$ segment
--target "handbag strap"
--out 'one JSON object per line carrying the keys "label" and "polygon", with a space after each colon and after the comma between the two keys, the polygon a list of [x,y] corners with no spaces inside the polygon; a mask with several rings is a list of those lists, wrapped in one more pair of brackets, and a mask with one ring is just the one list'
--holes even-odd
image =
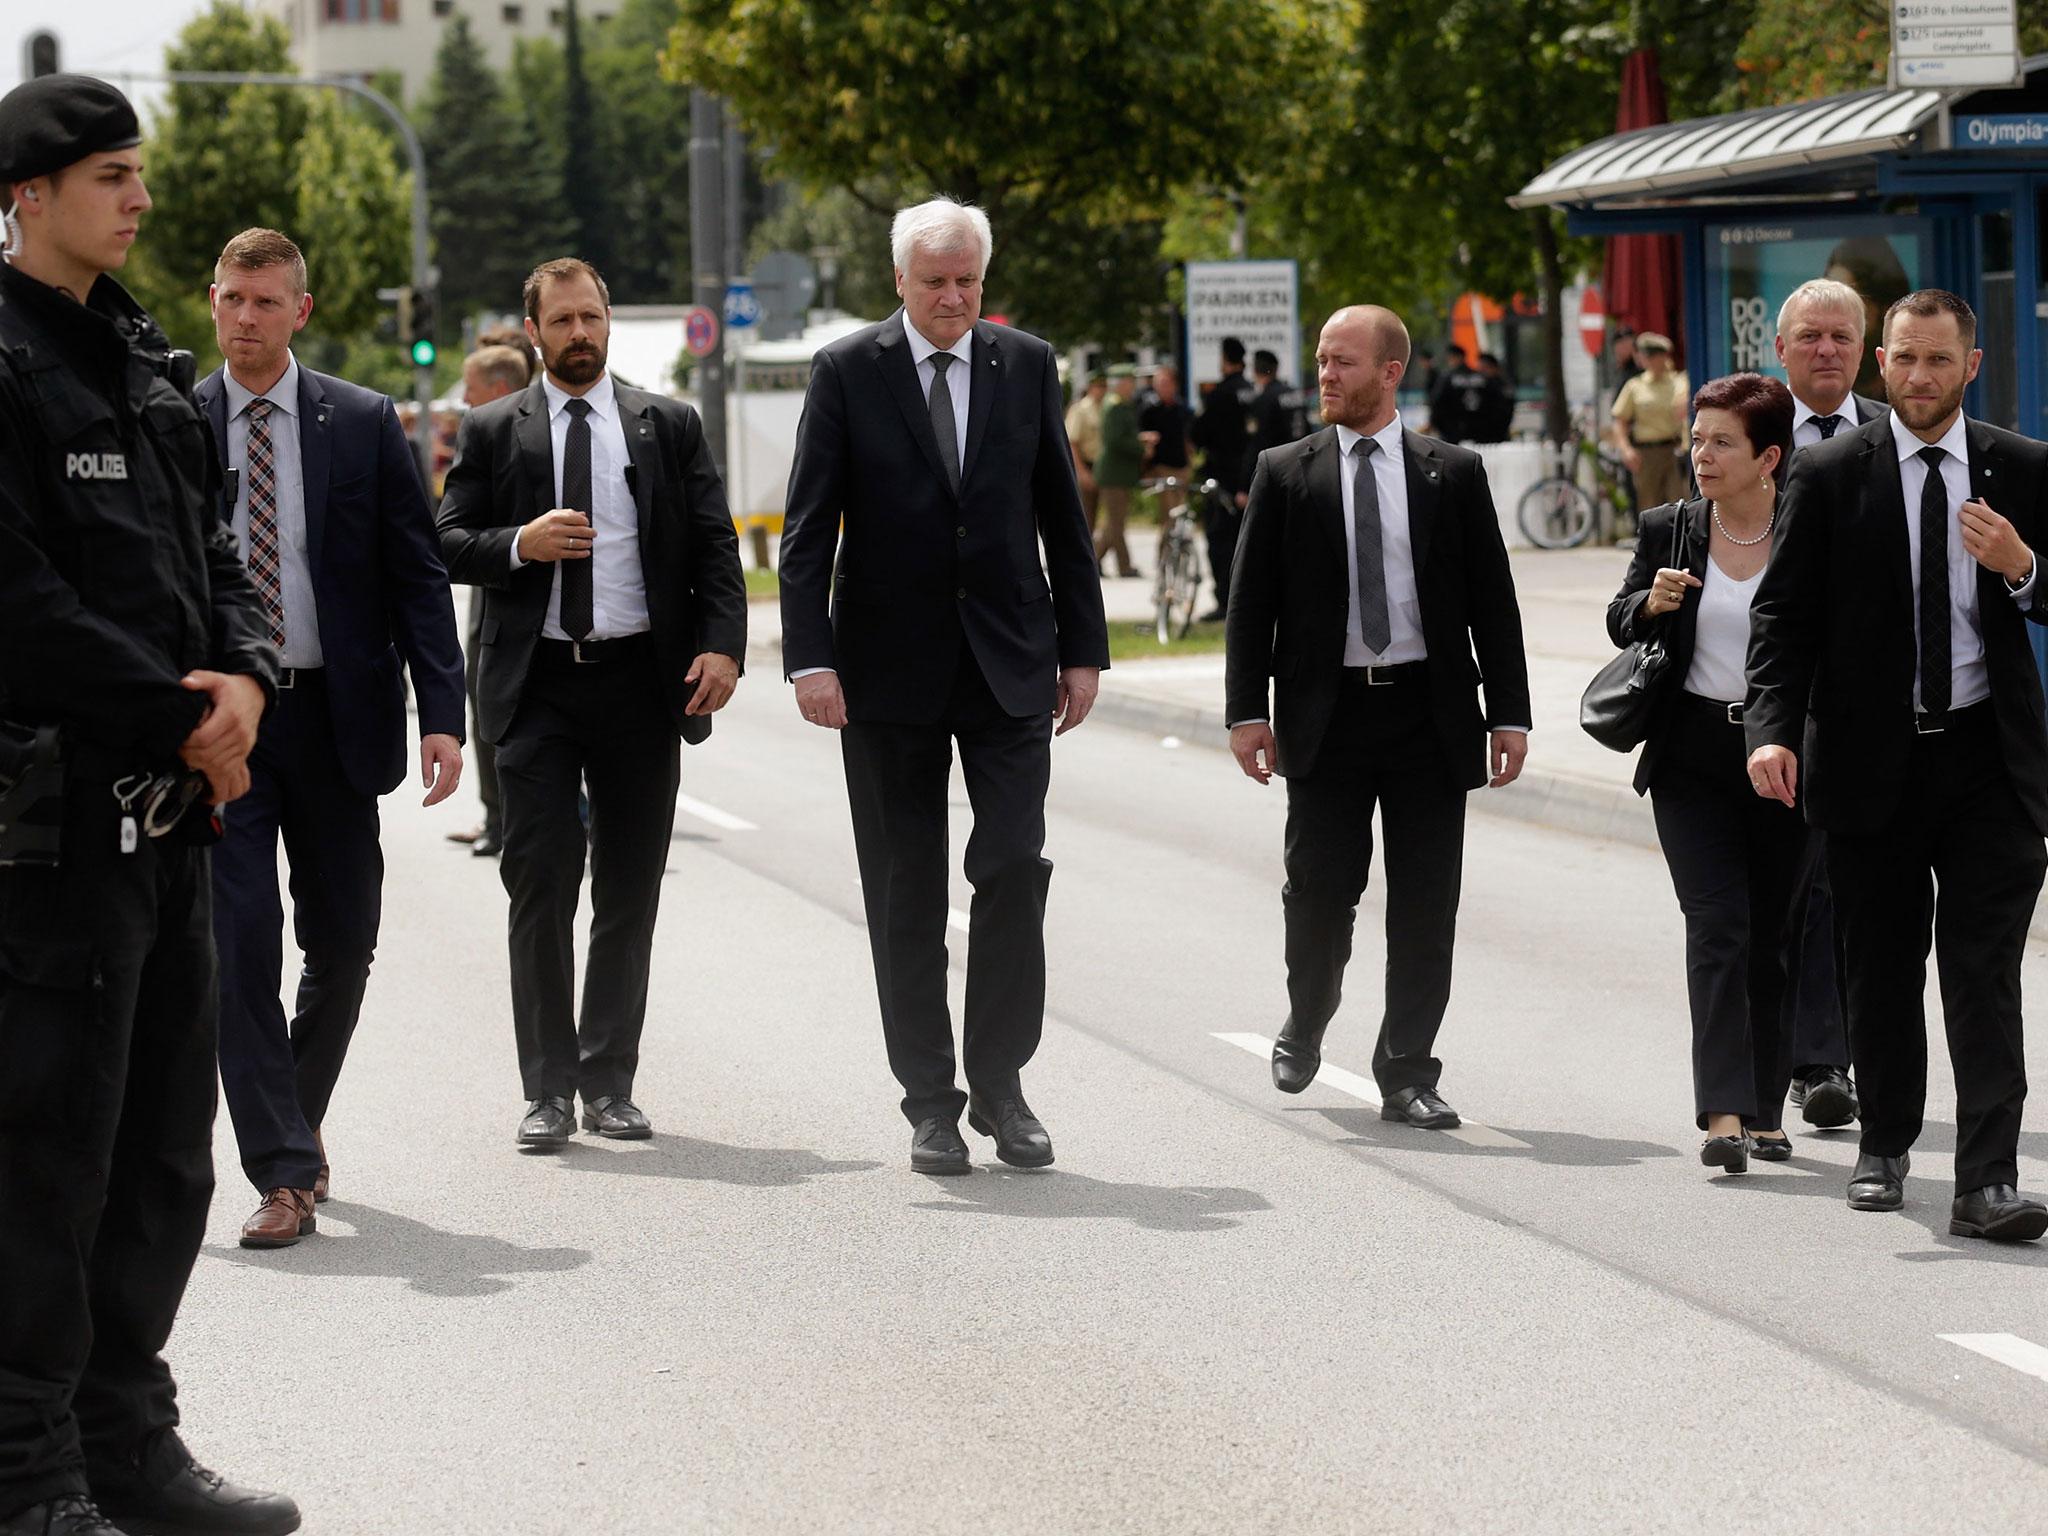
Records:
{"label": "handbag strap", "polygon": [[1683,537],[1688,517],[1687,505],[1682,498],[1673,504],[1672,550],[1669,568],[1676,569],[1685,569],[1682,562],[1683,546]]}

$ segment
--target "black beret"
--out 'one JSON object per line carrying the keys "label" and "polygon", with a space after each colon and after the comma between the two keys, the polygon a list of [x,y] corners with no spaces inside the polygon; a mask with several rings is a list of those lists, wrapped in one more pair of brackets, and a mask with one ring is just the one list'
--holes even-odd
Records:
{"label": "black beret", "polygon": [[27,81],[0,97],[0,187],[55,172],[94,154],[133,147],[141,141],[139,121],[131,104],[118,88],[98,78],[78,74],[52,74]]}

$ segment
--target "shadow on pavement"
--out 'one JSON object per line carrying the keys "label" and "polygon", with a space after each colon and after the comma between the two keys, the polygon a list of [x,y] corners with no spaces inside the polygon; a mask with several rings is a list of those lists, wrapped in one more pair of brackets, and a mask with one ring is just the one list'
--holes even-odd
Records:
{"label": "shadow on pavement", "polygon": [[1052,1170],[1033,1172],[977,1169],[971,1176],[931,1179],[932,1186],[950,1198],[913,1202],[915,1209],[967,1214],[1048,1219],[1121,1219],[1147,1231],[1196,1233],[1229,1230],[1239,1225],[1238,1216],[1272,1209],[1270,1202],[1253,1191],[1233,1187],[1123,1184]]}
{"label": "shadow on pavement", "polygon": [[291,1248],[264,1252],[208,1245],[204,1254],[237,1265],[324,1276],[403,1279],[422,1294],[453,1298],[491,1295],[510,1289],[516,1275],[570,1271],[591,1261],[591,1251],[577,1248],[528,1248],[488,1235],[445,1232],[417,1221],[365,1205],[335,1199],[319,1207],[319,1218],[341,1220],[354,1228],[354,1235],[338,1234],[325,1227]]}
{"label": "shadow on pavement", "polygon": [[1486,1159],[1512,1158],[1569,1167],[1617,1167],[1681,1155],[1673,1148],[1664,1144],[1596,1137],[1578,1133],[1492,1127],[1529,1145],[1526,1149],[1470,1145],[1439,1132],[1422,1130],[1380,1120],[1378,1111],[1364,1107],[1301,1107],[1286,1112],[1320,1115],[1345,1134],[1344,1145],[1361,1145],[1383,1150],[1418,1151]]}
{"label": "shadow on pavement", "polygon": [[595,1137],[574,1139],[554,1157],[563,1167],[582,1172],[714,1182],[743,1187],[773,1187],[797,1185],[819,1175],[870,1171],[881,1165],[873,1160],[831,1160],[809,1150],[735,1146],[682,1135],[658,1134],[649,1141],[609,1143]]}
{"label": "shadow on pavement", "polygon": [[[1793,1179],[1777,1178],[1722,1177],[1711,1180],[1716,1190],[1745,1190],[1769,1194],[1822,1197],[1835,1204],[1843,1216],[1860,1222],[1909,1221],[1928,1230],[1939,1251],[1918,1249],[1901,1252],[1897,1257],[1912,1264],[1958,1260],[2040,1266],[2048,1265],[2048,1248],[2039,1242],[2005,1243],[1953,1236],[1947,1231],[1954,1188],[1948,1180],[1908,1174],[1904,1185],[1905,1207],[1897,1213],[1852,1211],[1845,1205],[1848,1172],[1837,1164],[1806,1165],[1826,1177]],[[1795,1157],[1789,1166],[1799,1167],[1801,1160]]]}

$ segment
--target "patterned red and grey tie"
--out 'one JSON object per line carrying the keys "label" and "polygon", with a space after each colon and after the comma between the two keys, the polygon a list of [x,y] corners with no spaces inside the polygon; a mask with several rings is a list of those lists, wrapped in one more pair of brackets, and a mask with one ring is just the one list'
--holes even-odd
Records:
{"label": "patterned red and grey tie", "polygon": [[277,522],[274,454],[269,425],[273,402],[259,397],[246,408],[249,425],[246,459],[249,479],[248,516],[248,569],[270,619],[270,636],[281,652],[285,641],[281,585],[281,558]]}

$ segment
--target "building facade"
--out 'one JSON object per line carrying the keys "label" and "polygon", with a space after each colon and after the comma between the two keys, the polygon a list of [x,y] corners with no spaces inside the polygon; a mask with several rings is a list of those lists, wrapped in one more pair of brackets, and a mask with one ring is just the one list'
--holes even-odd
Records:
{"label": "building facade", "polygon": [[[462,13],[492,66],[502,69],[510,63],[516,41],[561,36],[566,8],[562,0],[251,0],[251,9],[281,20],[291,35],[293,59],[303,74],[345,74],[366,79],[387,70],[402,76],[406,102],[416,102],[429,81],[443,30],[454,16]],[[581,0],[578,18],[594,31],[603,27],[617,10],[618,0]]]}

